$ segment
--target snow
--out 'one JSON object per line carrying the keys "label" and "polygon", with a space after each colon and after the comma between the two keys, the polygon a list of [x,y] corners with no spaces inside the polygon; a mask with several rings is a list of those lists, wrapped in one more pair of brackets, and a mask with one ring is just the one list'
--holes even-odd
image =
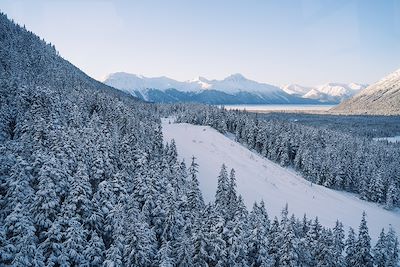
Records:
{"label": "snow", "polygon": [[314,89],[316,88],[312,89],[302,97],[306,98],[317,99],[321,97],[321,95],[325,94],[323,93],[322,93],[316,89]]}
{"label": "snow", "polygon": [[224,162],[228,168],[235,168],[237,179],[237,190],[243,197],[248,208],[256,201],[264,200],[269,214],[273,216],[279,216],[281,210],[287,202],[290,213],[294,213],[298,217],[302,217],[305,212],[310,219],[317,216],[322,224],[329,227],[333,227],[336,219],[341,220],[346,228],[351,227],[358,229],[362,212],[366,210],[369,229],[372,238],[375,242],[383,226],[386,230],[391,223],[397,233],[400,233],[400,211],[388,211],[374,203],[363,201],[353,194],[333,190],[310,183],[292,170],[284,168],[262,157],[226,136],[207,126],[197,126],[183,123],[175,124],[172,119],[162,119],[164,141],[175,140],[179,156],[189,163],[192,156],[196,156],[199,167],[199,175],[200,187],[207,202],[213,200],[217,185],[217,177],[221,166]]}
{"label": "snow", "polygon": [[351,84],[337,83],[328,83],[317,87],[318,91],[329,95],[332,96],[336,96],[340,97],[347,96],[351,96],[363,89],[367,86],[363,84],[349,83]]}
{"label": "snow", "polygon": [[304,86],[297,84],[289,84],[282,87],[281,88],[287,93],[293,95],[293,94],[300,95],[302,96],[306,94],[311,90],[314,88],[310,87]]}
{"label": "snow", "polygon": [[246,78],[241,74],[237,73],[229,76],[222,80],[214,80],[210,81],[212,84],[212,89],[219,90],[228,93],[248,92],[269,93],[280,92],[283,90],[276,86],[264,83],[260,83]]}
{"label": "snow", "polygon": [[384,77],[384,78],[362,90],[350,99],[338,106],[332,109],[331,112],[345,114],[359,114],[382,115],[400,115],[400,68],[392,73]]}
{"label": "snow", "polygon": [[136,90],[141,92],[143,94],[148,89],[155,89],[164,90],[172,88],[186,92],[199,90],[198,86],[194,86],[189,83],[177,81],[173,79],[164,76],[158,77],[151,77],[151,78],[140,75],[133,74],[121,72],[117,72],[107,76],[104,82],[106,84],[125,91],[132,92]]}
{"label": "snow", "polygon": [[198,86],[202,89],[210,89],[212,87],[212,83],[211,85],[210,81],[203,77],[200,76],[196,78],[188,81],[186,81],[195,87]]}
{"label": "snow", "polygon": [[386,76],[382,79],[376,83],[368,87],[364,90],[360,92],[357,96],[368,95],[372,95],[377,93],[381,91],[381,95],[389,92],[392,91],[394,92],[398,90],[400,82],[400,69],[399,69],[395,71]]}
{"label": "snow", "polygon": [[305,98],[310,98],[312,99],[321,98],[323,94],[327,96],[334,97],[349,97],[353,95],[366,88],[368,86],[364,84],[352,83],[335,83],[332,82],[321,85],[312,87],[308,87],[296,84],[291,84],[280,87],[289,94],[295,94],[303,96]]}
{"label": "snow", "polygon": [[163,91],[172,88],[182,92],[188,92],[199,93],[205,90],[215,90],[230,94],[236,94],[242,92],[257,94],[262,97],[266,95],[273,96],[276,94],[282,94],[298,95],[304,98],[327,100],[332,101],[337,101],[337,98],[348,98],[366,87],[366,85],[351,83],[347,84],[341,83],[328,83],[320,86],[308,87],[295,84],[290,84],[280,88],[271,84],[263,83],[248,79],[239,73],[233,74],[221,80],[212,80],[202,77],[198,77],[194,79],[186,81],[179,81],[166,77],[147,77],[139,75],[121,72],[117,72],[107,76],[104,83],[113,87],[132,93],[138,90],[145,99],[149,89],[155,89]]}
{"label": "snow", "polygon": [[396,136],[392,137],[384,137],[374,138],[374,140],[379,141],[385,141],[385,140],[392,143],[396,143],[399,142],[400,144],[400,136]]}
{"label": "snow", "polygon": [[131,92],[137,90],[143,92],[144,89],[148,89],[150,88],[162,90],[173,88],[180,91],[187,92],[200,92],[204,90],[215,90],[222,91],[226,93],[251,92],[268,93],[281,92],[282,90],[278,87],[269,84],[257,82],[246,78],[240,74],[233,74],[222,80],[209,80],[203,77],[199,77],[195,79],[187,81],[179,81],[165,77],[145,77],[141,75],[132,74],[121,72],[117,72],[107,76],[104,83],[119,89]]}

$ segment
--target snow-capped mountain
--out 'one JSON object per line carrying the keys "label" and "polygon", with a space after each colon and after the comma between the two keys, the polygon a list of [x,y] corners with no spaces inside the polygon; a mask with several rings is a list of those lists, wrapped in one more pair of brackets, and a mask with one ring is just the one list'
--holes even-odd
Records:
{"label": "snow-capped mountain", "polygon": [[289,94],[294,95],[298,95],[302,96],[306,94],[313,89],[313,87],[301,86],[303,85],[295,84],[288,84],[290,85],[286,85],[282,87],[281,86],[282,90],[283,90]]}
{"label": "snow-capped mountain", "polygon": [[333,112],[356,114],[363,114],[400,115],[400,69],[393,72],[374,84],[361,91],[353,97],[333,109]]}
{"label": "snow-capped mountain", "polygon": [[313,87],[302,86],[297,84],[290,84],[282,87],[283,90],[289,94],[294,95],[298,95],[304,98],[311,99],[316,99],[324,102],[328,102],[339,103],[351,97],[368,86],[364,84],[352,83],[347,84],[345,83],[327,83],[322,85]]}
{"label": "snow-capped mountain", "polygon": [[208,89],[210,89],[212,85],[210,82],[210,81],[203,77],[200,76],[192,80],[188,81],[189,83],[194,85],[195,88]]}
{"label": "snow-capped mountain", "polygon": [[210,89],[219,90],[223,91],[227,93],[250,92],[265,94],[266,93],[274,93],[282,91],[279,87],[272,85],[264,83],[260,83],[246,78],[241,74],[237,73],[238,74],[233,74],[229,76],[222,80],[214,80],[210,81],[211,85]]}
{"label": "snow-capped mountain", "polygon": [[105,80],[105,83],[117,88],[128,91],[146,89],[160,89],[158,90],[176,89],[183,92],[198,92],[204,90],[218,90],[227,93],[250,92],[266,93],[271,92],[278,92],[282,90],[280,88],[272,85],[249,80],[239,73],[231,75],[222,80],[209,80],[203,77],[199,77],[192,80],[181,82],[165,77],[156,77],[150,78],[140,75],[118,72],[109,75]]}
{"label": "snow-capped mountain", "polygon": [[367,86],[366,85],[353,83],[348,84],[340,83],[328,83],[323,85],[312,87],[296,84],[292,84],[280,87],[265,83],[258,82],[248,79],[239,73],[233,74],[221,80],[211,80],[201,77],[186,81],[179,81],[166,77],[145,77],[140,75],[118,72],[109,75],[103,83],[125,91],[145,100],[153,102],[196,102],[212,104],[296,104],[337,103],[349,98]]}
{"label": "snow-capped mountain", "polygon": [[315,104],[321,102],[315,99],[306,99],[300,96],[289,94],[280,88],[276,86],[264,83],[260,83],[249,79],[240,74],[233,74],[222,80],[209,80],[203,77],[199,77],[195,79],[182,82],[165,77],[160,77],[150,78],[133,74],[119,72],[111,74],[105,79],[104,83],[119,89],[129,92],[134,95],[145,100],[153,102],[195,102],[211,104],[301,104],[310,103]]}
{"label": "snow-capped mountain", "polygon": [[149,89],[155,89],[164,90],[173,88],[182,91],[187,92],[201,88],[201,85],[197,85],[201,81],[184,82],[180,82],[163,76],[161,77],[145,77],[141,75],[131,74],[122,72],[118,72],[108,75],[105,80],[105,83],[118,89],[119,89],[131,92],[138,90],[141,92],[144,92]]}
{"label": "snow-capped mountain", "polygon": [[325,93],[332,96],[336,96],[340,97],[353,95],[357,92],[367,87],[367,85],[363,84],[351,83],[347,84],[343,83],[328,83],[317,87],[318,92],[319,91]]}
{"label": "snow-capped mountain", "polygon": [[329,95],[320,91],[315,88],[313,88],[305,94],[303,96],[304,98],[315,99],[324,99],[329,98]]}

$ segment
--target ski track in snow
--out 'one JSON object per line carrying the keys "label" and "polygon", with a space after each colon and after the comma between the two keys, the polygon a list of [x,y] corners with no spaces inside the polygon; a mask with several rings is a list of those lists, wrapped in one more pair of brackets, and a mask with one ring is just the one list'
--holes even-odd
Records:
{"label": "ski track in snow", "polygon": [[164,141],[169,142],[175,138],[179,159],[183,158],[188,165],[191,161],[191,157],[195,155],[199,168],[199,175],[200,187],[206,202],[213,201],[217,185],[217,178],[221,166],[224,162],[228,169],[234,168],[236,172],[237,186],[237,191],[242,195],[247,207],[251,209],[254,202],[264,200],[271,219],[275,216],[279,216],[283,207],[288,203],[290,214],[294,213],[300,220],[306,212],[308,219],[317,217],[324,226],[332,227],[338,218],[344,225],[346,232],[351,225],[357,231],[361,219],[362,211],[366,211],[369,230],[372,240],[376,241],[383,226],[387,230],[390,224],[400,235],[400,211],[388,211],[374,203],[360,200],[356,195],[341,191],[337,191],[314,184],[306,180],[294,171],[283,167],[255,153],[212,128],[207,126],[197,126],[185,123],[175,124],[172,119],[162,119]]}

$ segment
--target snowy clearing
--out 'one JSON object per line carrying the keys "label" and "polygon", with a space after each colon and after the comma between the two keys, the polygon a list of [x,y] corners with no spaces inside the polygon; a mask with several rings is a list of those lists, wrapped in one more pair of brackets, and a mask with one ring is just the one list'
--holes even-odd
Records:
{"label": "snowy clearing", "polygon": [[333,227],[336,219],[342,221],[346,229],[350,226],[358,230],[362,212],[366,211],[371,238],[375,242],[382,228],[388,229],[390,223],[399,235],[400,231],[400,212],[388,211],[373,203],[360,200],[353,194],[329,189],[309,182],[293,171],[284,168],[262,157],[236,142],[207,126],[197,126],[183,123],[175,124],[172,119],[162,119],[164,140],[170,143],[170,139],[175,139],[179,157],[184,158],[187,165],[191,160],[191,156],[195,156],[199,165],[199,175],[200,187],[207,202],[213,200],[217,184],[217,178],[221,166],[224,162],[229,169],[234,168],[236,172],[237,184],[237,190],[242,195],[249,210],[255,201],[264,200],[270,216],[279,216],[282,209],[287,202],[289,206],[289,212],[301,218],[305,212],[310,219],[317,216],[324,226]]}

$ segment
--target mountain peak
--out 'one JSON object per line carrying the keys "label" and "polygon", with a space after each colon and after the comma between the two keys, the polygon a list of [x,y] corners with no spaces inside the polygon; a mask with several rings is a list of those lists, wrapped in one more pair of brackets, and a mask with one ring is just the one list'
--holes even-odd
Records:
{"label": "mountain peak", "polygon": [[240,81],[247,80],[247,78],[245,78],[242,74],[238,73],[234,73],[236,74],[232,74],[224,79],[224,80],[229,81]]}
{"label": "mountain peak", "polygon": [[210,81],[208,79],[201,76],[199,76],[193,79],[188,81],[189,83],[196,84],[202,89],[207,89],[211,87]]}
{"label": "mountain peak", "polygon": [[210,81],[206,78],[202,76],[199,76],[191,80],[188,81],[191,82],[204,82],[206,83]]}
{"label": "mountain peak", "polygon": [[110,74],[106,76],[105,80],[110,79],[115,79],[128,78],[133,79],[131,78],[142,79],[146,78],[142,75],[135,74],[124,72],[117,72],[113,73],[110,73]]}

